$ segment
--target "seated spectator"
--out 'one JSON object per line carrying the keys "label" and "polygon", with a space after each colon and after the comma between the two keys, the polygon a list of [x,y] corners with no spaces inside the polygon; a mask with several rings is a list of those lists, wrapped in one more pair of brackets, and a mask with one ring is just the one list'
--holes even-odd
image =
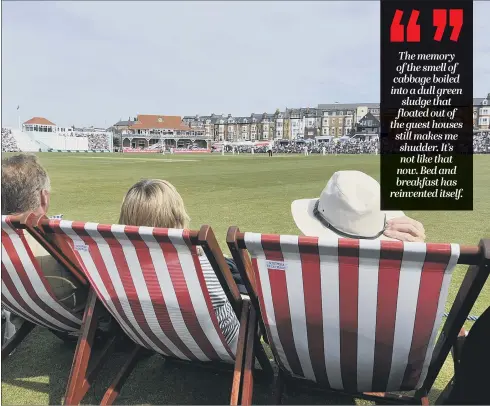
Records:
{"label": "seated spectator", "polygon": [[[38,215],[47,215],[50,199],[50,180],[45,170],[41,165],[35,155],[19,154],[2,160],[1,171],[2,175],[1,184],[2,188],[1,201],[1,215],[20,215],[32,212]],[[79,281],[68,272],[27,232],[22,230],[26,240],[38,262],[56,298],[69,309],[82,309],[87,297],[87,289],[81,285]],[[19,317],[12,317],[11,321],[17,329],[23,321]]]}
{"label": "seated spectator", "polygon": [[[140,181],[131,187],[124,198],[120,213],[119,224],[141,226],[184,229],[188,228],[190,219],[185,209],[183,200],[173,185],[166,181],[146,179]],[[239,322],[220,284],[212,267],[203,251],[199,249],[199,258],[213,307],[216,313],[219,325],[231,349],[235,352],[239,328]]]}
{"label": "seated spectator", "polygon": [[401,211],[380,211],[380,185],[375,179],[360,171],[338,171],[332,175],[319,198],[297,200],[292,202],[291,209],[295,223],[302,233],[308,236],[379,240],[396,240],[418,242],[425,242],[425,230],[421,223],[408,217]]}
{"label": "seated spectator", "polygon": [[[19,154],[2,160],[2,177],[1,181],[2,189],[2,195],[1,199],[2,205],[1,211],[2,215],[20,215],[32,212],[38,215],[47,215],[50,199],[50,180],[45,170],[41,165],[35,155]],[[67,307],[73,309],[78,307],[85,302],[87,291],[81,288],[79,281],[70,274],[28,233],[24,232],[25,237],[34,255],[38,261],[56,297]]]}

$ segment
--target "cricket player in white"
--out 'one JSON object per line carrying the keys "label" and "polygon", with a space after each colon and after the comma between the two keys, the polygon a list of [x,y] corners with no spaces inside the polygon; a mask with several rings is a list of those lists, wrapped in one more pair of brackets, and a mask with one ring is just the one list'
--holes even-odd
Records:
{"label": "cricket player in white", "polygon": [[326,156],[324,155],[326,155],[326,150],[325,146],[322,146],[322,155]]}
{"label": "cricket player in white", "polygon": [[304,155],[307,156],[308,156],[309,152],[308,153],[308,148],[305,144],[304,149]]}

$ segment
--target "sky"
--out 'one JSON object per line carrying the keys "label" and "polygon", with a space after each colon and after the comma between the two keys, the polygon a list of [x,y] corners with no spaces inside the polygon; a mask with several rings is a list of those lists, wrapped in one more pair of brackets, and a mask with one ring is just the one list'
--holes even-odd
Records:
{"label": "sky", "polygon": [[[232,114],[237,116],[295,107],[315,107],[320,103],[350,103],[379,102],[379,1],[279,2],[117,2],[74,2],[2,2],[2,125],[16,127],[19,115],[22,122],[34,116],[45,117],[60,126],[87,126],[106,127],[139,114],[186,115]],[[490,2],[474,2],[474,97],[485,97],[490,91],[490,44],[487,25],[490,14]]]}

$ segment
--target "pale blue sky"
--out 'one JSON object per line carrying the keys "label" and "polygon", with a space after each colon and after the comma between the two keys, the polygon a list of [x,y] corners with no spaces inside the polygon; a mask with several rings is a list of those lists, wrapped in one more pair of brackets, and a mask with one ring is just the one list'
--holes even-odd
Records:
{"label": "pale blue sky", "polygon": [[[379,102],[379,2],[124,2],[2,2],[2,126],[16,126],[18,119],[17,105],[21,106],[20,113],[22,122],[34,116],[43,116],[62,126],[108,126],[119,120],[140,114],[186,115],[220,113],[239,115],[274,111],[278,108],[315,106],[319,103],[348,102]],[[475,2],[474,47],[474,95],[479,98],[490,92],[490,47],[488,24],[490,2]]]}

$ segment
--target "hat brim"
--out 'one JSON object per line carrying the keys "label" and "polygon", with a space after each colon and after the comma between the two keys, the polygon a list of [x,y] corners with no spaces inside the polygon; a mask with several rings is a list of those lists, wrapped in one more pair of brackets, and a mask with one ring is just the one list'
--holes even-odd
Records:
{"label": "hat brim", "polygon": [[[291,205],[291,210],[293,218],[297,226],[305,236],[329,237],[336,238],[344,238],[340,235],[323,225],[313,214],[315,205],[319,198],[314,199],[302,199],[293,201]],[[387,220],[405,216],[404,211],[384,211]],[[383,234],[376,240],[394,240],[391,238],[387,237]]]}

